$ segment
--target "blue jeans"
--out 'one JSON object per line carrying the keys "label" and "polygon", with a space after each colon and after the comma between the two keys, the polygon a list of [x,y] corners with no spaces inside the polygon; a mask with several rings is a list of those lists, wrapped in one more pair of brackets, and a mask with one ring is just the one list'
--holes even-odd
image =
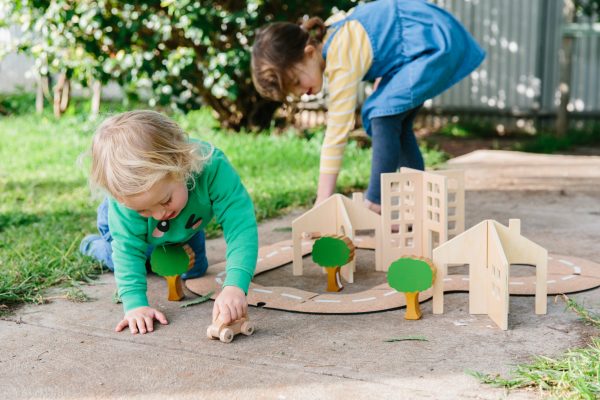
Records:
{"label": "blue jeans", "polygon": [[[108,199],[105,199],[99,206],[97,212],[97,227],[100,235],[89,235],[84,238],[80,246],[80,251],[84,254],[93,257],[114,272],[114,264],[112,258],[112,237],[108,223]],[[193,267],[181,276],[184,279],[196,278],[204,275],[208,267],[205,244],[205,236],[204,231],[200,231],[186,242],[195,253],[195,262]],[[149,246],[146,255],[149,258],[154,248],[153,246]]]}
{"label": "blue jeans", "polygon": [[366,194],[368,200],[376,204],[381,204],[381,173],[395,172],[401,167],[408,167],[424,171],[424,161],[416,140],[413,128],[414,119],[421,106],[403,113],[389,116],[379,117],[371,119],[372,147],[372,165],[369,185]]}

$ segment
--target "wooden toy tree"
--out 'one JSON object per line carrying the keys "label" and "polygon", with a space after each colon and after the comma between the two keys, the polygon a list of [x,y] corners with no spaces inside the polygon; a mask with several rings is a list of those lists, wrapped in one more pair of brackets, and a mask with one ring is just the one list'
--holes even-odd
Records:
{"label": "wooden toy tree", "polygon": [[159,246],[152,252],[150,260],[152,271],[166,279],[168,287],[168,301],[179,301],[184,298],[183,285],[180,275],[186,272],[193,266],[195,258],[193,252],[189,246],[186,245],[182,246]]}
{"label": "wooden toy tree", "polygon": [[355,251],[355,247],[352,242],[348,237],[341,235],[335,236],[324,236],[317,240],[313,245],[312,258],[315,263],[326,269],[328,276],[327,292],[337,292],[343,289],[340,276],[340,268],[354,259]]}
{"label": "wooden toy tree", "polygon": [[421,318],[422,314],[420,310],[418,297],[420,292],[426,290],[432,286],[435,279],[436,270],[432,262],[424,258],[419,258],[403,257],[393,262],[389,267],[387,277],[389,286],[400,292],[404,292],[406,297],[406,310],[405,319],[410,320],[417,320]]}

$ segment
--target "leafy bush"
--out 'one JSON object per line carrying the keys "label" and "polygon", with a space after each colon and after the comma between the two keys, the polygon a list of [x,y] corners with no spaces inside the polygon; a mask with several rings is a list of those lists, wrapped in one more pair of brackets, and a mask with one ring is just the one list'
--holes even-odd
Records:
{"label": "leafy bush", "polygon": [[0,115],[10,115],[15,114],[19,115],[33,112],[35,104],[35,95],[21,90],[18,91],[18,92],[10,94],[0,94]]}
{"label": "leafy bush", "polygon": [[238,130],[242,127],[268,127],[278,104],[260,98],[254,88],[250,76],[250,48],[255,30],[266,23],[281,20],[296,21],[305,15],[328,16],[335,7],[345,9],[354,5],[355,0],[326,0],[318,2],[295,0],[204,1],[200,0],[151,0],[146,2],[106,0],[17,0],[4,5],[8,23],[19,24],[24,35],[18,43],[19,50],[33,56],[37,72],[42,76],[65,75],[70,79],[86,85],[93,81],[107,82],[115,79],[130,97],[141,91],[150,95],[150,105],[171,105],[186,110],[199,108],[203,104],[210,106],[216,112],[223,127]]}

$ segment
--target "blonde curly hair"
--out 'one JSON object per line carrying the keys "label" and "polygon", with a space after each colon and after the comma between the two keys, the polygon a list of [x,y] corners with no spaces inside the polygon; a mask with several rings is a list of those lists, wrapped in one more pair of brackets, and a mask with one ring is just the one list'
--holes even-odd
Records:
{"label": "blonde curly hair", "polygon": [[213,147],[190,142],[188,136],[174,121],[160,113],[149,110],[136,110],[115,115],[104,120],[94,133],[91,149],[91,165],[90,182],[93,187],[104,189],[117,200],[138,195],[147,191],[166,176],[186,182],[190,181],[193,174],[199,173],[212,154]]}

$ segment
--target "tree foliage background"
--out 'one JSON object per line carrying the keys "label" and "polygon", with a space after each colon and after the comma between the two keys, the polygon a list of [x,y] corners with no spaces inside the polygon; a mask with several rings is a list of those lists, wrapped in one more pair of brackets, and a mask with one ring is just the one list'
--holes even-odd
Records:
{"label": "tree foliage background", "polygon": [[5,26],[19,26],[23,35],[15,45],[18,50],[34,57],[36,71],[42,76],[65,74],[71,80],[88,86],[92,81],[106,82],[113,80],[120,84],[127,96],[148,95],[150,105],[169,105],[185,110],[207,105],[215,110],[223,127],[238,130],[242,128],[263,128],[269,125],[274,112],[279,104],[261,99],[253,87],[250,74],[250,51],[255,31],[266,23],[281,20],[296,22],[306,16],[319,16],[326,19],[335,9],[347,9],[356,5],[354,0],[326,0],[315,2],[295,0],[251,0],[247,1],[165,0],[134,1],[98,0],[2,0]]}
{"label": "tree foliage background", "polygon": [[[296,22],[304,17],[317,15],[325,19],[337,9],[346,10],[356,5],[357,0],[324,0],[313,2],[297,0],[216,0],[152,0],[146,1],[84,0],[0,0],[0,26],[19,26],[23,35],[14,45],[17,50],[32,56],[35,60],[35,70],[42,77],[62,76],[86,86],[94,82],[105,84],[111,80],[120,84],[128,98],[136,97],[142,92],[151,105],[168,105],[187,111],[207,104],[216,112],[223,127],[238,130],[243,128],[260,129],[269,126],[278,104],[260,98],[252,85],[250,74],[250,50],[255,31],[266,23],[281,20]],[[558,0],[572,3],[578,16],[600,16],[600,0]]]}

